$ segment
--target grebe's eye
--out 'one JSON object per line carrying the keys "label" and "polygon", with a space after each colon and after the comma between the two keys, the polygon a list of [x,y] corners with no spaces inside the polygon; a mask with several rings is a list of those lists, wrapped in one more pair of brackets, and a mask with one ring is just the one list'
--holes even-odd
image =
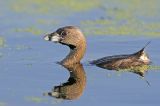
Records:
{"label": "grebe's eye", "polygon": [[62,31],[60,35],[65,36],[66,34],[66,32]]}

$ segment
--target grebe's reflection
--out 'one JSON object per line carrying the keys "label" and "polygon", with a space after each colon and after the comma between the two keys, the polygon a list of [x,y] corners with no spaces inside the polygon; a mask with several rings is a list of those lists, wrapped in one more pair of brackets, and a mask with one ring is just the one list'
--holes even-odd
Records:
{"label": "grebe's reflection", "polygon": [[68,66],[62,66],[64,67],[69,71],[70,75],[69,80],[68,78],[67,82],[64,83],[57,86],[54,86],[53,90],[50,92],[44,94],[47,95],[60,99],[62,99],[71,100],[79,98],[82,94],[86,84],[86,78],[84,69],[82,65],[83,64],[78,63],[76,64],[75,64]]}

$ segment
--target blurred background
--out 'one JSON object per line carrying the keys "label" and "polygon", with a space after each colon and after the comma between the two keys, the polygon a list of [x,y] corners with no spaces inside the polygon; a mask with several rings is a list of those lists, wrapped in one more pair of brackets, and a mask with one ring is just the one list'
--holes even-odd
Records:
{"label": "blurred background", "polygon": [[160,36],[160,6],[159,8],[160,1],[158,0],[111,0],[72,0],[68,1],[68,0],[28,0],[0,0],[0,20],[1,18],[0,25],[1,23],[0,30],[1,30],[0,35],[4,36],[9,35],[13,36],[13,32],[15,36],[23,36],[25,32],[28,35],[42,35],[47,32],[52,31],[59,27],[67,25],[72,25],[79,26],[84,32],[86,36],[91,35],[120,35],[147,36],[156,37]]}

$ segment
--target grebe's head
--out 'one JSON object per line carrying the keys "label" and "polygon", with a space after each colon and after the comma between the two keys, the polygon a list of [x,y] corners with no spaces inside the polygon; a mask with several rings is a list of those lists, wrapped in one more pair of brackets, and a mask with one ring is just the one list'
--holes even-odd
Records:
{"label": "grebe's head", "polygon": [[48,41],[52,41],[56,43],[60,43],[64,45],[66,45],[70,47],[70,49],[73,49],[80,46],[81,45],[85,44],[86,42],[85,43],[85,38],[83,34],[80,30],[80,29],[74,26],[66,26],[58,29],[54,32],[50,34],[48,34],[43,38]]}

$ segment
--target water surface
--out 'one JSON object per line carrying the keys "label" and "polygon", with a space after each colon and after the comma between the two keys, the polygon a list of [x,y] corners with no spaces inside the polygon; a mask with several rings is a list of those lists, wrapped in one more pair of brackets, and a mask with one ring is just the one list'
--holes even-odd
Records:
{"label": "water surface", "polygon": [[[60,60],[69,52],[68,48],[59,44],[54,44],[50,42],[45,42],[42,38],[38,37],[29,36],[22,39],[17,37],[11,38],[7,38],[6,41],[8,41],[7,46],[1,49],[3,56],[0,58],[1,72],[0,80],[2,85],[0,89],[1,89],[1,93],[0,100],[5,103],[9,105],[40,105],[49,105],[53,104],[62,105],[96,105],[100,104],[119,105],[131,105],[129,104],[138,105],[159,105],[159,83],[159,67],[155,67],[155,69],[148,70],[143,79],[136,74],[131,73],[127,72],[119,72],[102,69],[95,66],[89,66],[87,63],[88,61],[99,58],[104,56],[123,53],[131,53],[136,51],[143,47],[146,42],[150,40],[153,42],[146,48],[149,55],[155,66],[159,66],[159,59],[157,46],[159,43],[159,39],[150,38],[121,37],[108,36],[104,36],[98,37],[94,36],[88,36],[87,38],[88,44],[87,48],[87,52],[82,62],[84,70],[86,74],[86,86],[82,94],[79,99],[66,101],[61,99],[57,99],[49,96],[43,96],[43,93],[51,91],[53,87],[61,84],[62,83],[66,82],[69,77],[69,71],[60,65],[55,63]],[[147,80],[150,84],[150,86],[144,81]]]}

